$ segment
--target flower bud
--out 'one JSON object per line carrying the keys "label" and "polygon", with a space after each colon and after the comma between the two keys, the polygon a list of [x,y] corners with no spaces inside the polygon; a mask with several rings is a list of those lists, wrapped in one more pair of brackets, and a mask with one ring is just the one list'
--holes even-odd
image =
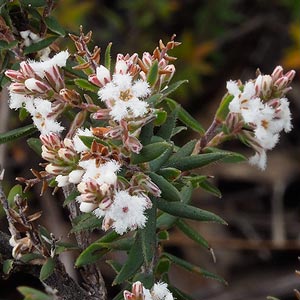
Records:
{"label": "flower bud", "polygon": [[152,55],[148,52],[144,52],[142,57],[142,61],[146,68],[149,69],[152,65],[153,60]]}
{"label": "flower bud", "polygon": [[67,148],[62,148],[58,150],[58,156],[68,164],[73,164],[77,159],[77,155],[71,150]]}
{"label": "flower bud", "polygon": [[15,93],[22,94],[26,94],[28,92],[24,84],[23,83],[19,83],[13,82],[15,83],[10,84],[9,89],[10,92]]}
{"label": "flower bud", "polygon": [[143,285],[140,281],[136,281],[138,282],[133,283],[132,288],[132,293],[135,295],[136,299],[137,300],[142,300],[143,298]]}
{"label": "flower bud", "polygon": [[55,180],[56,180],[57,184],[58,182],[58,187],[63,187],[69,184],[68,176],[66,175],[67,176],[62,175],[58,175]]}
{"label": "flower bud", "polygon": [[60,73],[57,65],[55,65],[50,68],[44,71],[45,76],[47,80],[50,84],[57,92],[64,88],[64,82]]}
{"label": "flower bud", "polygon": [[110,113],[110,109],[101,109],[96,112],[97,113],[92,114],[92,118],[98,120],[106,120],[110,118],[109,111]]}
{"label": "flower bud", "polygon": [[25,80],[25,78],[21,72],[14,70],[7,70],[6,72],[5,70],[5,75],[9,78],[14,81],[20,82]]}
{"label": "flower bud", "polygon": [[24,85],[25,83],[26,88],[30,91],[43,94],[48,92],[51,89],[50,86],[49,86],[43,82],[35,79],[34,78],[30,78],[26,80],[25,79]]}
{"label": "flower bud", "polygon": [[273,80],[273,82],[274,82],[279,79],[279,78],[283,76],[283,68],[281,66],[277,66],[274,70],[272,74],[271,75],[271,76]]}
{"label": "flower bud", "polygon": [[79,208],[81,212],[83,212],[87,213],[91,212],[97,208],[97,204],[91,203],[83,202],[81,203]]}
{"label": "flower bud", "polygon": [[270,96],[272,92],[273,82],[272,77],[269,75],[259,75],[256,80],[255,83],[255,90],[257,95],[261,95],[263,99]]}
{"label": "flower bud", "polygon": [[125,61],[124,60],[120,60],[116,62],[115,71],[116,74],[126,74],[126,73],[128,69],[128,67]]}
{"label": "flower bud", "polygon": [[63,99],[65,101],[68,103],[70,103],[76,105],[80,103],[81,102],[81,98],[80,94],[75,91],[76,90],[72,90],[65,88],[63,89],[61,89],[59,93],[60,95]]}
{"label": "flower bud", "polygon": [[143,146],[138,139],[132,136],[128,136],[128,137],[125,141],[125,145],[133,152],[138,154],[141,150]]}
{"label": "flower bud", "polygon": [[111,81],[110,71],[105,67],[101,65],[99,66],[101,67],[97,67],[96,72],[96,76],[100,84],[100,86],[104,86],[105,85],[109,82]]}
{"label": "flower bud", "polygon": [[46,172],[48,172],[50,174],[57,175],[61,175],[61,174],[66,172],[67,170],[68,172],[68,167],[56,165],[51,163],[49,164],[45,167]]}
{"label": "flower bud", "polygon": [[104,198],[99,205],[99,208],[103,210],[105,210],[110,207],[113,202],[110,198]]}
{"label": "flower bud", "polygon": [[69,182],[75,184],[79,183],[81,179],[84,172],[83,170],[72,170],[74,171],[70,172],[69,177]]}
{"label": "flower bud", "polygon": [[36,74],[35,73],[32,67],[28,63],[23,61],[23,62],[20,63],[20,71],[25,77],[30,78],[34,78]]}

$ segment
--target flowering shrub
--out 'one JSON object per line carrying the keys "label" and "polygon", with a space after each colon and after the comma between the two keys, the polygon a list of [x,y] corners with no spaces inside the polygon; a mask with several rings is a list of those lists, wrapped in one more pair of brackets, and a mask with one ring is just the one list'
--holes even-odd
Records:
{"label": "flowering shrub", "polygon": [[[108,262],[117,273],[113,284],[132,285],[131,292],[126,290],[115,298],[157,300],[186,299],[186,295],[169,282],[168,273],[171,264],[176,264],[187,270],[224,282],[221,277],[203,269],[164,251],[164,241],[168,239],[168,230],[176,226],[186,235],[207,249],[212,251],[207,241],[196,231],[186,223],[185,219],[226,224],[222,217],[196,207],[191,203],[193,190],[199,188],[218,195],[218,191],[209,180],[209,176],[193,171],[218,161],[235,163],[247,160],[243,155],[219,149],[222,142],[232,139],[238,139],[256,152],[248,161],[264,170],[266,166],[266,151],[272,149],[278,142],[280,131],[291,131],[291,117],[287,96],[295,71],[284,73],[282,67],[276,67],[271,75],[257,74],[256,78],[243,83],[239,81],[228,81],[226,93],[217,110],[211,126],[205,131],[199,123],[170,96],[176,98],[176,89],[186,81],[170,83],[175,71],[174,58],[168,53],[179,44],[174,35],[168,43],[159,42],[159,46],[151,53],[118,54],[115,59],[110,55],[111,43],[106,49],[103,59],[97,46],[91,51],[89,45],[92,35],[81,30],[79,36],[69,34],[76,47],[76,53],[72,54],[66,50],[55,53],[48,47],[51,43],[38,44],[46,40],[30,31],[20,33],[22,43],[6,40],[7,49],[22,51],[24,55],[34,52],[35,60],[23,57],[13,69],[6,68],[5,75],[9,80],[9,108],[20,111],[21,119],[30,119],[32,124],[0,135],[2,143],[38,133],[38,137],[28,138],[28,145],[41,156],[41,170],[32,170],[34,178],[16,178],[24,184],[25,192],[34,185],[42,183],[41,195],[49,188],[63,191],[65,198],[63,205],[69,209],[73,233],[78,245],[71,245],[61,242],[44,228],[35,224],[41,213],[27,215],[28,205],[21,190],[13,189],[14,203],[9,204],[2,190],[1,201],[9,221],[11,257],[1,261],[4,273],[8,274],[18,265],[39,265],[39,279],[52,288],[52,292],[60,299],[106,299],[106,291],[98,262],[108,252],[118,250],[127,251],[128,257],[123,265],[116,261]],[[57,256],[61,253],[75,248],[80,250],[75,266],[81,268],[84,287],[74,282],[66,273]],[[198,136],[184,145],[176,144],[173,136],[188,128],[196,132]],[[101,228],[106,233],[95,241],[91,241],[91,231]],[[74,291],[68,296],[64,287]]]}

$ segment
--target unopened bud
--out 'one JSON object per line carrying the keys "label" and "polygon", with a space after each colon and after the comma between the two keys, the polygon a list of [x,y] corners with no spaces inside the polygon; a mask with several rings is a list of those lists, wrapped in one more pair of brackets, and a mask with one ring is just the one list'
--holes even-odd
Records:
{"label": "unopened bud", "polygon": [[138,154],[141,150],[143,146],[138,139],[132,136],[128,136],[128,137],[125,141],[125,145],[133,152]]}
{"label": "unopened bud", "polygon": [[87,213],[91,212],[97,208],[97,204],[91,203],[83,202],[81,203],[79,208],[81,212],[83,212]]}
{"label": "unopened bud", "polygon": [[6,76],[14,81],[21,82],[25,80],[25,78],[21,72],[14,70],[9,70],[5,71],[5,73]]}
{"label": "unopened bud", "polygon": [[106,231],[111,228],[112,225],[114,221],[113,220],[113,219],[106,217],[105,217],[102,224],[102,230]]}
{"label": "unopened bud", "polygon": [[125,61],[124,60],[120,60],[116,62],[115,69],[115,73],[118,74],[126,74],[128,69],[128,67]]}
{"label": "unopened bud", "polygon": [[283,68],[281,66],[277,66],[274,70],[272,74],[271,75],[271,76],[273,80],[273,82],[277,81],[279,78],[283,76]]}
{"label": "unopened bud", "polygon": [[70,103],[76,105],[80,103],[81,102],[81,98],[80,94],[75,91],[76,90],[72,90],[65,88],[60,90],[60,95],[63,99],[64,100],[68,103]]}
{"label": "unopened bud", "polygon": [[274,86],[274,88],[275,86],[277,90],[282,90],[288,86],[286,85],[290,82],[289,81],[288,77],[284,76],[281,77],[275,81]]}
{"label": "unopened bud", "polygon": [[65,148],[62,148],[58,150],[58,156],[64,161],[68,164],[72,164],[77,161],[77,156],[74,152],[69,149]]}
{"label": "unopened bud", "polygon": [[136,299],[140,299],[142,300],[143,298],[143,285],[140,281],[136,281],[138,282],[133,283],[132,288],[132,293],[135,295]]}
{"label": "unopened bud", "polygon": [[99,205],[99,208],[103,210],[105,210],[110,207],[113,202],[110,198],[104,198]]}
{"label": "unopened bud", "polygon": [[20,71],[25,77],[30,78],[34,78],[36,74],[35,73],[33,69],[28,63],[23,61],[23,62],[20,63]]}
{"label": "unopened bud", "polygon": [[272,92],[273,82],[272,77],[269,75],[259,75],[256,80],[255,83],[255,90],[257,95],[261,95],[263,97],[261,98],[266,98],[270,96]]}
{"label": "unopened bud", "polygon": [[290,84],[294,78],[296,73],[295,70],[291,70],[285,74],[285,77],[289,78],[288,79],[288,84]]}
{"label": "unopened bud", "polygon": [[148,52],[144,52],[142,57],[142,61],[143,63],[146,67],[148,70],[151,66],[153,61],[152,55]]}
{"label": "unopened bud", "polygon": [[135,300],[134,294],[126,290],[123,292],[123,296],[125,300]]}
{"label": "unopened bud", "polygon": [[33,78],[28,78],[24,83],[27,89],[30,91],[43,94],[48,92],[51,89],[50,86],[41,81],[37,80]]}
{"label": "unopened bud", "polygon": [[105,67],[101,65],[100,67],[97,67],[96,72],[96,76],[100,84],[100,86],[104,86],[105,85],[109,82],[111,81],[110,71]]}
{"label": "unopened bud", "polygon": [[48,172],[50,174],[57,175],[61,175],[61,174],[66,172],[67,170],[68,172],[68,167],[64,166],[61,166],[50,163],[51,164],[48,164],[45,168],[46,172]]}
{"label": "unopened bud", "polygon": [[106,120],[110,118],[109,112],[110,114],[110,109],[102,109],[98,110],[96,113],[95,112],[92,116],[93,119],[100,120]]}
{"label": "unopened bud", "polygon": [[51,68],[44,72],[47,80],[54,89],[57,92],[61,90],[64,86],[64,82],[60,73],[59,69],[57,65],[55,65],[51,67]]}
{"label": "unopened bud", "polygon": [[20,94],[24,94],[28,93],[28,91],[23,83],[19,83],[15,82],[11,84],[10,83],[9,90],[10,92]]}

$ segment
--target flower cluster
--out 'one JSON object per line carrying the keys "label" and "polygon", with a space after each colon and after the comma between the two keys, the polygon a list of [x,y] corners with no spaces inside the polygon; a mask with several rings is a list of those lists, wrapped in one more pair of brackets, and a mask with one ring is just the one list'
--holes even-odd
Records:
{"label": "flower cluster", "polygon": [[[260,75],[253,81],[248,81],[243,86],[240,82],[230,81],[227,82],[227,89],[229,94],[234,96],[229,105],[229,114],[226,122],[234,125],[231,131],[235,131],[237,127],[241,126],[243,130],[240,134],[247,144],[251,146],[256,152],[254,156],[250,158],[250,163],[257,166],[261,169],[265,169],[266,165],[266,151],[273,149],[279,139],[279,133],[283,130],[288,133],[292,128],[291,121],[291,114],[289,108],[289,103],[285,95],[290,89],[289,86],[295,75],[295,71],[292,70],[284,75],[282,67],[279,66],[274,69],[272,75]],[[232,122],[236,115],[240,121]]]}
{"label": "flower cluster", "polygon": [[151,290],[145,288],[141,282],[137,281],[138,282],[133,283],[131,292],[126,290],[123,292],[124,300],[173,300],[174,298],[172,294],[167,287],[167,283],[161,282],[155,283]]}

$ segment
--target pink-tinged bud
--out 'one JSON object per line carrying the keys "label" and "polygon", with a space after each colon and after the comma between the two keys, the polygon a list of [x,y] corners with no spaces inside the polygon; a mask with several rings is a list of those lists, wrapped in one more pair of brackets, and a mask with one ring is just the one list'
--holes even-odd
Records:
{"label": "pink-tinged bud", "polygon": [[56,165],[51,163],[49,164],[45,167],[46,172],[48,172],[50,174],[57,175],[61,175],[61,174],[66,172],[68,169],[68,167]]}
{"label": "pink-tinged bud", "polygon": [[133,152],[138,154],[141,150],[143,146],[139,141],[138,139],[132,136],[128,136],[128,137],[125,142],[125,145]]}
{"label": "pink-tinged bud", "polygon": [[7,70],[6,72],[5,70],[5,75],[9,78],[14,81],[21,82],[25,80],[25,78],[21,72],[14,70]]}
{"label": "pink-tinged bud", "polygon": [[96,112],[97,113],[92,114],[92,118],[98,120],[105,120],[110,119],[110,114],[109,116],[110,110],[111,109],[101,109]]}
{"label": "pink-tinged bud", "polygon": [[97,208],[97,204],[91,203],[81,202],[83,203],[81,203],[79,208],[81,212],[83,212],[87,213],[91,212]]}
{"label": "pink-tinged bud", "polygon": [[68,164],[72,164],[76,162],[77,158],[77,156],[74,152],[69,149],[65,148],[62,148],[58,150],[58,156]]}
{"label": "pink-tinged bud", "polygon": [[123,292],[123,296],[125,300],[135,300],[134,295],[134,294],[126,290]]}
{"label": "pink-tinged bud", "polygon": [[105,210],[110,207],[113,202],[110,198],[104,198],[99,205],[99,208],[103,210]]}
{"label": "pink-tinged bud", "polygon": [[170,65],[168,65],[164,68],[163,73],[164,73],[161,77],[161,81],[164,82],[169,82],[172,78],[174,75],[176,70],[174,65],[172,64]]}
{"label": "pink-tinged bud", "polygon": [[289,78],[288,79],[288,84],[290,84],[294,78],[296,73],[296,71],[295,70],[291,70],[285,74],[285,77]]}
{"label": "pink-tinged bud", "polygon": [[114,139],[119,138],[122,136],[123,132],[122,128],[119,126],[117,126],[111,129],[103,135],[105,136],[103,137],[110,138]]}
{"label": "pink-tinged bud", "polygon": [[128,69],[128,67],[125,61],[124,60],[120,60],[118,61],[117,62],[115,68],[115,73],[118,74],[126,74],[126,73]]}
{"label": "pink-tinged bud", "polygon": [[143,63],[146,67],[148,70],[151,66],[153,61],[152,55],[148,52],[144,52],[142,57],[142,61]]}
{"label": "pink-tinged bud", "polygon": [[45,76],[50,85],[54,88],[54,90],[58,92],[59,91],[63,88],[64,88],[64,82],[61,76],[59,69],[57,65],[55,65],[46,71],[44,71]]}
{"label": "pink-tinged bud", "polygon": [[289,79],[285,76],[283,76],[281,77],[275,81],[274,86],[274,88],[275,86],[277,90],[282,90],[287,87],[287,85],[289,81]]}
{"label": "pink-tinged bud", "polygon": [[63,187],[69,184],[68,176],[66,175],[67,176],[62,175],[58,175],[55,180],[56,180],[57,184],[58,182],[57,186],[59,187]]}
{"label": "pink-tinged bud", "polygon": [[163,69],[167,67],[168,62],[164,59],[161,59],[158,64],[159,69]]}
{"label": "pink-tinged bud", "polygon": [[76,90],[72,90],[65,88],[63,89],[61,89],[59,93],[61,97],[62,97],[65,102],[70,103],[76,105],[80,103],[81,102],[81,98],[80,94],[75,91]]}
{"label": "pink-tinged bud", "polygon": [[273,86],[273,80],[271,76],[269,75],[259,75],[256,80],[255,82],[255,86],[256,94],[258,95],[262,95],[263,98],[269,97],[271,95]]}
{"label": "pink-tinged bud", "polygon": [[138,61],[138,55],[139,54],[135,53],[131,55],[129,59],[129,60],[132,64],[136,64]]}
{"label": "pink-tinged bud", "polygon": [[283,68],[281,66],[277,66],[274,70],[272,74],[271,75],[271,76],[273,80],[273,82],[277,81],[279,78],[283,76]]}
{"label": "pink-tinged bud", "polygon": [[77,186],[78,191],[82,194],[84,194],[84,193],[88,192],[87,185],[86,187],[86,182],[80,182]]}
{"label": "pink-tinged bud", "polygon": [[144,188],[154,196],[156,197],[160,197],[161,195],[161,191],[157,185],[151,181],[151,180],[148,176],[148,178],[144,180],[142,184]]}
{"label": "pink-tinged bud", "polygon": [[102,86],[96,74],[91,74],[90,76],[89,74],[88,80],[93,84],[99,87],[100,87]]}
{"label": "pink-tinged bud", "polygon": [[88,192],[88,193],[81,194],[81,198],[82,202],[90,203],[94,203],[96,199],[97,198],[95,194],[93,193]]}
{"label": "pink-tinged bud", "polygon": [[136,281],[138,282],[133,283],[132,288],[132,294],[134,294],[136,298],[136,299],[140,299],[142,300],[143,298],[143,285],[140,281]]}
{"label": "pink-tinged bud", "polygon": [[27,78],[34,78],[36,74],[35,73],[31,66],[26,62],[24,62],[24,61],[20,63],[20,70],[23,75]]}
{"label": "pink-tinged bud", "polygon": [[50,86],[49,86],[43,82],[35,79],[33,78],[28,78],[24,83],[27,89],[30,91],[43,94],[48,92],[51,89]]}
{"label": "pink-tinged bud", "polygon": [[57,150],[61,148],[62,147],[62,143],[58,134],[56,133],[50,133],[46,135],[40,135],[40,139],[43,144],[44,145],[48,148],[50,149]]}
{"label": "pink-tinged bud", "polygon": [[9,91],[15,93],[20,94],[24,94],[28,93],[28,92],[24,84],[22,83],[11,83],[9,87]]}
{"label": "pink-tinged bud", "polygon": [[44,145],[42,145],[42,152],[41,154],[42,158],[50,162],[54,162],[57,161],[57,153],[54,151],[49,149]]}
{"label": "pink-tinged bud", "polygon": [[98,80],[100,84],[100,86],[104,86],[105,85],[109,82],[111,81],[110,71],[105,67],[101,65],[99,66],[101,67],[97,67],[96,71],[96,75]]}
{"label": "pink-tinged bud", "polygon": [[65,138],[63,142],[63,143],[65,147],[70,149],[73,150],[74,154],[76,152],[74,148],[74,144],[73,140],[69,138]]}

